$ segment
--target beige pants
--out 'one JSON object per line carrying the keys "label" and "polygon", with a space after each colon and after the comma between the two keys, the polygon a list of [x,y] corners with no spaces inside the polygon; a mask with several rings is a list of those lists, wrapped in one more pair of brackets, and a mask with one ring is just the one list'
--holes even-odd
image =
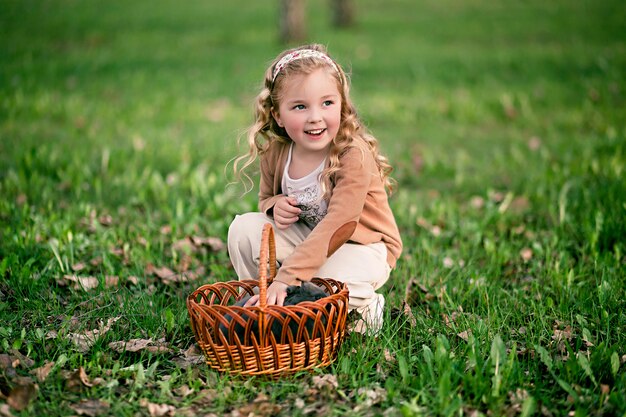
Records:
{"label": "beige pants", "polygon": [[[372,332],[377,332],[382,325],[384,297],[376,292],[389,278],[390,268],[386,261],[387,255],[386,246],[382,242],[368,245],[346,243],[335,252],[318,271],[315,276],[332,278],[347,284],[349,291],[349,308],[357,310],[363,317],[365,323],[357,323],[356,331],[365,331],[365,327]],[[228,238],[228,249],[231,261],[239,279],[256,278],[258,274],[259,252],[263,225],[269,222],[274,226],[277,261],[280,265],[308,235],[312,231],[303,222],[297,222],[285,230],[277,229],[272,218],[262,213],[254,212],[236,216],[229,229]]]}

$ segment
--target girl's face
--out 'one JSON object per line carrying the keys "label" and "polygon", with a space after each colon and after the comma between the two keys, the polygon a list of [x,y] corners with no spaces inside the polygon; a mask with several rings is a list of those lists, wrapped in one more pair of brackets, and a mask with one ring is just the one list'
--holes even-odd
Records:
{"label": "girl's face", "polygon": [[320,68],[309,74],[292,75],[283,82],[278,109],[272,108],[272,114],[278,125],[284,128],[289,136],[294,142],[294,151],[302,155],[314,156],[315,153],[321,157],[327,154],[331,143],[337,134],[341,119],[341,97],[336,80],[327,68]]}

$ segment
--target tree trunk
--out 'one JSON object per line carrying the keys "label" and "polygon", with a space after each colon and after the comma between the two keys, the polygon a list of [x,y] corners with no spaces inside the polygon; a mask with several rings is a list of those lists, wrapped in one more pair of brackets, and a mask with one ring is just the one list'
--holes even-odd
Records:
{"label": "tree trunk", "polygon": [[331,0],[331,5],[333,17],[333,24],[337,27],[347,27],[351,26],[354,22],[355,7],[354,6],[353,0]]}
{"label": "tree trunk", "polygon": [[281,0],[280,9],[280,35],[281,41],[286,43],[303,41],[306,37],[305,16],[305,0]]}

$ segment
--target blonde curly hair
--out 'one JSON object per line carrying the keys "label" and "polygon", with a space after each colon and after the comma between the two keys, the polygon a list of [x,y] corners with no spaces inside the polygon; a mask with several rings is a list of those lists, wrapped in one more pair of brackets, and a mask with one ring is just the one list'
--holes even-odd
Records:
{"label": "blonde curly hair", "polygon": [[365,128],[358,117],[349,95],[349,81],[343,69],[336,62],[312,56],[307,56],[293,60],[279,70],[278,74],[274,74],[276,64],[286,55],[302,49],[314,50],[328,55],[324,46],[317,43],[283,51],[272,63],[265,73],[263,88],[255,101],[255,121],[248,129],[246,135],[249,152],[236,158],[233,167],[236,176],[245,184],[247,193],[253,188],[253,182],[245,170],[275,142],[279,142],[287,144],[292,142],[284,128],[280,127],[272,115],[272,108],[278,108],[285,79],[294,74],[309,74],[320,68],[327,68],[336,80],[341,97],[341,117],[339,129],[336,136],[331,143],[329,151],[329,164],[319,176],[324,200],[330,198],[334,174],[340,169],[340,157],[349,147],[356,147],[362,150],[367,149],[372,153],[382,180],[389,193],[393,191],[395,183],[390,176],[392,168],[387,159],[379,151],[378,141]]}

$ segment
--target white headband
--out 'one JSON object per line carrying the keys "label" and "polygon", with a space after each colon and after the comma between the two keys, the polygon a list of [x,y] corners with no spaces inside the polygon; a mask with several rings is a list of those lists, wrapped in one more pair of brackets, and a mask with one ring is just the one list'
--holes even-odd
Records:
{"label": "white headband", "polygon": [[323,60],[330,64],[338,74],[339,71],[336,65],[332,59],[327,55],[319,51],[311,49],[300,49],[287,54],[281,58],[274,68],[272,82],[274,82],[281,70],[291,62],[296,60],[310,57],[313,58],[318,58]]}

